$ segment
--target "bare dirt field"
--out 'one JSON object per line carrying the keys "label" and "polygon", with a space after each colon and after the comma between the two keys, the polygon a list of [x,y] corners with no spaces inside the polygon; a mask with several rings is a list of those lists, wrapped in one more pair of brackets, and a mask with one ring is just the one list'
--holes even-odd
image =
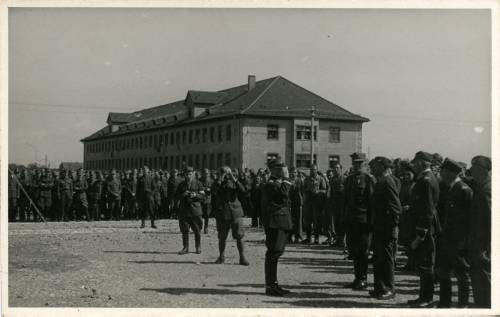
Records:
{"label": "bare dirt field", "polygon": [[[353,280],[352,262],[344,259],[342,250],[320,245],[288,245],[284,255],[281,259],[278,274],[280,283],[294,292],[282,298],[264,296],[264,235],[262,229],[250,228],[246,221],[247,256],[252,265],[248,267],[238,265],[238,255],[234,240],[228,240],[225,265],[212,264],[218,256],[215,224],[212,219],[209,234],[202,236],[202,254],[177,255],[177,251],[181,249],[181,238],[176,220],[159,220],[157,231],[150,228],[139,229],[139,221],[47,223],[9,223],[9,305],[17,307],[200,307],[307,307],[329,307],[333,308],[356,307],[403,307],[407,300],[415,297],[418,292],[418,280],[416,276],[397,271],[397,296],[394,300],[380,301],[369,297],[367,291],[353,291],[342,287]],[[191,252],[194,251],[194,237],[190,235]],[[369,283],[374,278],[370,272]]]}

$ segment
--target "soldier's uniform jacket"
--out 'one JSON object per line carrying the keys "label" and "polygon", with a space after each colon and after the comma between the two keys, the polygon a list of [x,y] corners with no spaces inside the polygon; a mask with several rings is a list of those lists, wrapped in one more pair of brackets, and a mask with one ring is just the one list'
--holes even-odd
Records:
{"label": "soldier's uniform jacket", "polygon": [[82,201],[87,201],[87,199],[86,192],[88,188],[88,184],[86,179],[83,177],[79,177],[81,178],[78,178],[74,181],[73,186],[75,193],[75,199]]}
{"label": "soldier's uniform jacket", "polygon": [[125,181],[124,185],[125,197],[128,199],[132,198],[133,196],[134,198],[137,193],[137,180],[133,177],[131,178],[127,178]]}
{"label": "soldier's uniform jacket", "polygon": [[292,207],[300,207],[303,205],[304,199],[303,186],[304,188],[303,182],[300,178],[296,178],[292,183],[290,190],[289,197],[290,195],[290,202]]}
{"label": "soldier's uniform jacket", "polygon": [[40,197],[47,198],[51,198],[52,196],[52,190],[54,186],[54,181],[51,176],[47,175],[45,175],[40,178],[39,184],[40,190]]}
{"label": "soldier's uniform jacket", "polygon": [[292,230],[292,219],[290,209],[290,199],[289,195],[291,184],[288,180],[279,181],[275,178],[271,176],[270,180],[264,185],[263,194],[263,204],[261,209],[262,214],[261,216],[262,222],[265,228],[280,229],[287,231]]}
{"label": "soldier's uniform jacket", "polygon": [[309,176],[305,179],[304,184],[304,192],[305,196],[304,197],[306,201],[318,203],[325,199],[327,195],[328,191],[328,186],[325,178],[317,174],[313,177]]}
{"label": "soldier's uniform jacket", "polygon": [[345,184],[345,194],[344,198],[345,214],[348,222],[368,223],[372,223],[372,199],[374,183],[374,179],[370,174],[363,172],[351,173],[346,179]]}
{"label": "soldier's uniform jacket", "polygon": [[110,179],[109,178],[106,184],[106,194],[108,201],[120,200],[121,198],[121,184],[120,180],[116,177],[114,177]]}
{"label": "soldier's uniform jacket", "polygon": [[167,191],[167,195],[170,197],[175,198],[177,191],[179,185],[181,181],[178,177],[176,177],[171,176],[168,180]]}
{"label": "soldier's uniform jacket", "polygon": [[402,209],[399,198],[398,186],[391,175],[389,175],[382,178],[375,183],[373,193],[373,228],[374,234],[387,236],[391,234],[392,238],[398,238],[398,234],[397,230],[399,222],[399,217],[402,211]]}
{"label": "soldier's uniform jacket", "polygon": [[67,175],[66,177],[58,180],[57,185],[57,197],[60,198],[64,197],[67,199],[72,199],[74,190],[73,189],[73,182]]}
{"label": "soldier's uniform jacket", "polygon": [[161,178],[161,185],[162,183],[161,190],[161,198],[163,199],[167,199],[168,197],[168,178],[167,178],[163,176]]}
{"label": "soldier's uniform jacket", "polygon": [[440,238],[440,247],[447,249],[449,252],[465,250],[468,233],[470,214],[473,196],[472,189],[461,180],[459,180],[453,184],[446,195],[447,199],[444,203],[444,207],[446,211],[446,217],[441,224],[442,230]]}
{"label": "soldier's uniform jacket", "polygon": [[345,180],[343,175],[339,174],[341,175],[334,175],[329,182],[330,184],[329,189],[329,193],[328,195],[331,200],[335,200],[343,197],[344,193],[344,184]]}
{"label": "soldier's uniform jacket", "polygon": [[153,200],[154,198],[155,202],[159,204],[161,201],[162,182],[160,179],[153,179],[152,186]]}
{"label": "soldier's uniform jacket", "polygon": [[98,179],[96,179],[90,182],[90,186],[88,188],[89,199],[92,201],[97,201],[101,199],[101,196],[103,185],[102,181]]}
{"label": "soldier's uniform jacket", "polygon": [[491,247],[491,177],[489,177],[481,184],[474,184],[473,189],[474,193],[469,223],[469,228],[468,251],[477,254],[484,252],[489,252]]}
{"label": "soldier's uniform jacket", "polygon": [[[204,200],[205,196],[204,191],[204,187],[199,180],[194,178],[188,182],[184,180],[179,185],[177,189],[177,196],[180,202],[179,207],[179,211],[181,215],[187,217],[198,216],[202,216],[202,211],[201,204]],[[194,197],[190,197],[189,193],[194,193]]]}
{"label": "soldier's uniform jacket", "polygon": [[417,178],[410,197],[410,210],[415,216],[416,220],[415,231],[415,235],[423,239],[428,233],[432,235],[440,231],[437,215],[436,207],[439,199],[439,185],[437,180],[433,173],[429,169],[422,172]]}
{"label": "soldier's uniform jacket", "polygon": [[152,188],[153,178],[149,175],[144,175],[138,179],[137,184],[137,195],[138,199],[144,200],[153,198],[152,197]]}
{"label": "soldier's uniform jacket", "polygon": [[238,198],[240,192],[244,192],[246,190],[244,186],[239,181],[235,182],[231,179],[222,181],[222,183],[216,182],[213,185],[216,204],[216,217],[226,220],[233,220],[238,218],[243,217],[244,214],[241,203]]}
{"label": "soldier's uniform jacket", "polygon": [[205,198],[203,203],[207,205],[211,204],[212,198],[212,187],[214,182],[213,181],[211,177],[204,178],[203,177],[199,179],[204,188],[205,196]]}

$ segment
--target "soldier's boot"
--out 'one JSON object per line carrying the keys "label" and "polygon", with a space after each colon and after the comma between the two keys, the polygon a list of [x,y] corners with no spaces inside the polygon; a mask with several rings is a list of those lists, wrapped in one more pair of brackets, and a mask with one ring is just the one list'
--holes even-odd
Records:
{"label": "soldier's boot", "polygon": [[199,232],[197,233],[195,233],[195,253],[197,254],[201,254],[201,236]]}
{"label": "soldier's boot", "polygon": [[153,220],[155,219],[151,220],[151,228],[156,229],[157,229],[156,225],[155,224],[155,220]]}
{"label": "soldier's boot", "polygon": [[183,249],[177,253],[180,255],[181,255],[189,253],[189,233],[182,233],[182,234]]}
{"label": "soldier's boot", "polygon": [[224,255],[225,251],[226,241],[221,239],[219,239],[219,252],[220,254],[218,258],[215,262],[215,264],[223,264],[225,260],[225,256]]}
{"label": "soldier's boot", "polygon": [[141,224],[140,228],[145,228],[145,219],[141,219]]}
{"label": "soldier's boot", "polygon": [[237,239],[237,250],[238,248],[240,258],[239,263],[241,265],[248,266],[249,264],[248,260],[245,258],[244,249],[244,244],[243,240],[239,239]]}

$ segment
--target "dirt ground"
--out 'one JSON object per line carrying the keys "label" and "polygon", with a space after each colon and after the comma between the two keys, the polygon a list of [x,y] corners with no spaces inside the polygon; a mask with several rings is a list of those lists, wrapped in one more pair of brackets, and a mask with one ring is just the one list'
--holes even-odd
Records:
{"label": "dirt ground", "polygon": [[[264,296],[264,235],[262,229],[250,228],[247,220],[246,227],[247,256],[252,265],[248,267],[238,265],[238,254],[234,240],[228,240],[225,265],[212,264],[218,256],[215,224],[212,218],[209,234],[202,236],[202,254],[177,255],[177,251],[181,249],[181,238],[176,220],[159,220],[157,230],[149,228],[140,229],[138,221],[103,222],[35,223],[9,223],[9,306],[24,307],[198,307],[281,307],[333,307],[403,307],[407,300],[417,297],[418,277],[398,271],[396,276],[397,296],[394,300],[380,301],[370,298],[367,291],[354,291],[343,288],[344,284],[351,282],[353,278],[351,261],[345,260],[342,250],[319,245],[288,245],[280,262],[278,274],[280,283],[294,292],[282,298]],[[194,251],[194,236],[190,235],[191,251]],[[369,283],[374,280],[370,270]],[[399,261],[402,265],[405,259],[401,257]]]}

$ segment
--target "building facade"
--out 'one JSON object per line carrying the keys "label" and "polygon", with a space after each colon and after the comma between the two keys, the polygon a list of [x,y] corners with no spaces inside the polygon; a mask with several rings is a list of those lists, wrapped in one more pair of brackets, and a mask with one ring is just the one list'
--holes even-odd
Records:
{"label": "building facade", "polygon": [[[256,82],[255,76],[249,76],[247,84],[215,92],[189,90],[185,99],[168,104],[131,113],[109,113],[107,121],[107,126],[82,140],[84,147],[84,168],[93,170],[130,169],[147,165],[153,168],[171,169],[189,165],[198,169],[206,167],[212,169],[225,165],[238,168],[264,168],[269,160],[280,156],[290,167],[309,168],[312,142],[315,162],[322,171],[328,168],[338,159],[344,166],[350,166],[350,154],[362,148],[362,124],[368,119],[350,112],[279,76]],[[314,106],[314,123],[311,135],[311,106]]]}

